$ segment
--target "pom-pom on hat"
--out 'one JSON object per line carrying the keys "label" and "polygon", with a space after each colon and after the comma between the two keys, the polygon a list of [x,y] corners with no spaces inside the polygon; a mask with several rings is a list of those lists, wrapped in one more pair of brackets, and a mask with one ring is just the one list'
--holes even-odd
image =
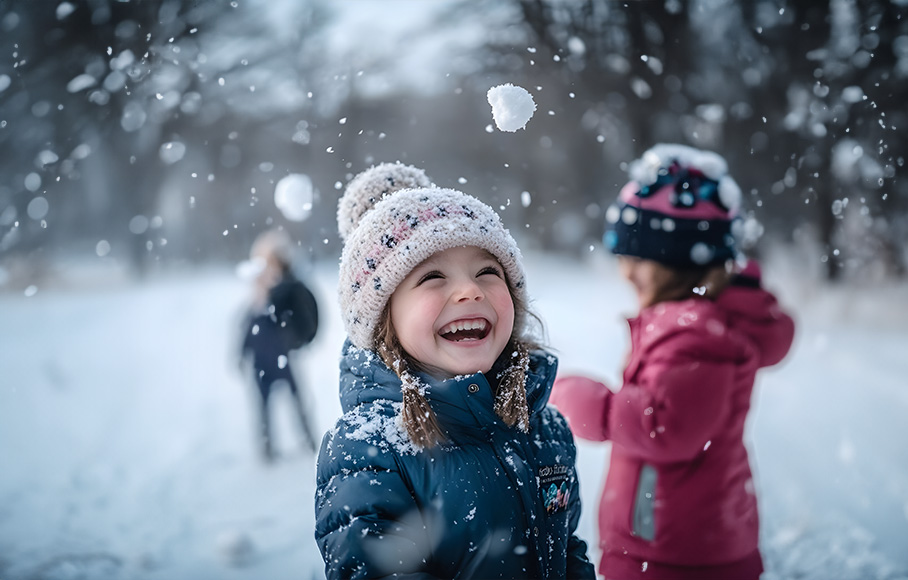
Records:
{"label": "pom-pom on hat", "polygon": [[[401,281],[417,266],[437,252],[461,246],[476,246],[489,251],[501,264],[512,291],[526,304],[525,275],[518,246],[493,209],[476,198],[456,190],[432,187],[396,191],[378,201],[342,226],[340,222],[354,212],[339,216],[339,228],[348,228],[339,271],[339,300],[345,328],[352,343],[359,348],[372,349],[373,332],[388,300]],[[517,319],[514,328],[519,328],[526,321]]]}
{"label": "pom-pom on hat", "polygon": [[339,201],[337,215],[338,227],[341,238],[345,240],[365,212],[372,208],[378,201],[398,190],[411,188],[430,187],[432,183],[423,170],[410,165],[395,162],[376,165],[355,176],[348,184],[343,195]]}
{"label": "pom-pom on hat", "polygon": [[658,144],[645,152],[643,156],[631,164],[629,171],[631,181],[622,188],[616,201],[606,212],[607,229],[603,239],[606,247],[614,253],[653,260],[674,268],[693,268],[714,266],[736,257],[737,252],[734,231],[740,222],[738,215],[741,199],[741,189],[729,175],[726,161],[718,154],[677,144]]}

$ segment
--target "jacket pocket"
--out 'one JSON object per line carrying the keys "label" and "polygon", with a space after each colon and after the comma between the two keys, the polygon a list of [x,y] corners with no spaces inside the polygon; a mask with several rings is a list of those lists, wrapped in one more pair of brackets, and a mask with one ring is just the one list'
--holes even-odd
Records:
{"label": "jacket pocket", "polygon": [[655,536],[654,508],[657,478],[657,471],[653,466],[642,463],[637,486],[633,510],[632,533],[636,536],[651,542]]}

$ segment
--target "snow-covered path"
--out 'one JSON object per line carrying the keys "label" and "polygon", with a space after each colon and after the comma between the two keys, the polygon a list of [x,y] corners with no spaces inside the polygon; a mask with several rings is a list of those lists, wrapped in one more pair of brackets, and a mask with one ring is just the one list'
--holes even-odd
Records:
{"label": "snow-covered path", "polygon": [[[287,459],[267,468],[258,461],[253,444],[254,400],[238,369],[235,342],[244,287],[227,271],[186,278],[159,280],[146,285],[67,293],[41,292],[30,299],[6,295],[0,302],[0,369],[0,454],[6,467],[0,477],[0,578],[309,578],[321,574],[321,562],[312,536],[313,458],[296,447],[287,412],[282,416]],[[239,548],[244,538],[253,544],[247,558]]]}
{"label": "snow-covered path", "polygon": [[[227,267],[146,281],[66,290],[42,289],[28,299],[18,292],[0,294],[0,578],[303,579],[324,577],[313,537],[314,458],[301,449],[286,399],[276,398],[280,461],[268,467],[259,461],[253,445],[254,398],[236,363],[237,324],[246,289]],[[762,508],[766,579],[908,578],[908,436],[904,418],[908,411],[908,330],[879,314],[906,302],[904,288],[887,293],[864,293],[858,305],[829,294],[788,293],[799,303],[797,341],[789,360],[759,378],[749,433]],[[615,277],[611,261],[593,258],[584,264],[542,256],[528,256],[529,287],[564,369],[584,370],[617,381],[626,343],[621,313],[632,309],[631,295]],[[313,280],[322,305],[323,330],[308,353],[297,361],[309,385],[308,397],[319,433],[330,427],[338,415],[336,362],[343,335],[335,304],[336,262],[316,266]],[[608,446],[580,443],[580,467],[585,505],[581,534],[595,544],[595,508]]]}

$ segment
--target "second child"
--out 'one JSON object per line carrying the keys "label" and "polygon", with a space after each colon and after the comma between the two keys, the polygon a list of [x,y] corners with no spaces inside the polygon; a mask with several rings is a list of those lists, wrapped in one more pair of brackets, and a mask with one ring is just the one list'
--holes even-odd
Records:
{"label": "second child", "polygon": [[601,560],[599,573],[611,580],[653,579],[666,580],[758,580],[763,568],[758,546],[758,515],[756,491],[744,441],[744,429],[757,370],[780,362],[791,346],[794,326],[773,295],[761,287],[758,265],[735,268],[736,244],[732,231],[741,191],[728,174],[725,160],[717,154],[680,145],[657,145],[631,166],[631,179],[607,213],[606,247],[618,256],[620,272],[635,290],[641,311],[629,321],[631,347],[620,390],[615,392],[591,377],[565,375],[557,380],[552,402],[566,415],[576,436],[596,441],[612,441],[610,460],[599,509]]}

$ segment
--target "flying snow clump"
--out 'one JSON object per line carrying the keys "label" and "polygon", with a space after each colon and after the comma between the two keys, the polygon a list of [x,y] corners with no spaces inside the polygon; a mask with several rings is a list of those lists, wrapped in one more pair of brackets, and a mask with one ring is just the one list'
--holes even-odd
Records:
{"label": "flying snow clump", "polygon": [[280,180],[276,186],[274,196],[274,204],[282,213],[286,219],[296,222],[301,222],[308,218],[311,212],[313,203],[313,185],[311,179],[305,174],[289,174]]}
{"label": "flying snow clump", "polygon": [[536,105],[530,93],[524,88],[509,83],[490,88],[487,93],[487,98],[492,108],[493,118],[500,131],[514,132],[525,127],[527,123],[532,117],[536,109]]}

